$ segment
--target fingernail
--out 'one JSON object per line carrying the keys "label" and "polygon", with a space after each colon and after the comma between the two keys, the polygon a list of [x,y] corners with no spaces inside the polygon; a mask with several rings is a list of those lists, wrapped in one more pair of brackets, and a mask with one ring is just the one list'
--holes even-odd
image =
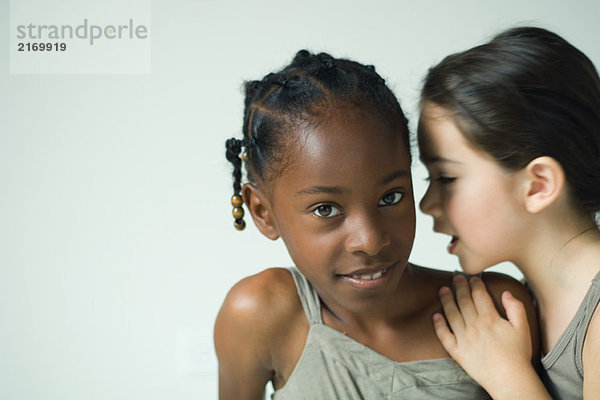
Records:
{"label": "fingernail", "polygon": [[449,287],[444,286],[439,289],[439,294],[442,295],[450,293],[451,291]]}
{"label": "fingernail", "polygon": [[480,284],[482,282],[480,278],[476,276],[475,276],[471,278],[470,281],[471,284]]}
{"label": "fingernail", "polygon": [[437,321],[441,320],[442,316],[440,313],[435,313],[433,316],[433,320],[437,322]]}
{"label": "fingernail", "polygon": [[464,282],[466,279],[463,275],[459,274],[457,274],[453,279],[455,283],[460,282]]}

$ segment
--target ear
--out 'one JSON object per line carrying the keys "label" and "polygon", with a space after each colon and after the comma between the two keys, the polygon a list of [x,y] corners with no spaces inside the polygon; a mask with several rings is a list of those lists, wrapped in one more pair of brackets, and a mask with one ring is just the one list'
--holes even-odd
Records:
{"label": "ear", "polygon": [[256,226],[263,235],[272,240],[276,240],[280,236],[274,220],[272,216],[272,209],[270,203],[265,195],[255,186],[249,183],[243,185],[241,193],[244,202],[248,210],[251,215]]}
{"label": "ear", "polygon": [[553,158],[544,156],[532,160],[524,169],[526,189],[525,205],[528,212],[533,213],[538,213],[554,202],[562,194],[565,184],[565,179],[563,167]]}

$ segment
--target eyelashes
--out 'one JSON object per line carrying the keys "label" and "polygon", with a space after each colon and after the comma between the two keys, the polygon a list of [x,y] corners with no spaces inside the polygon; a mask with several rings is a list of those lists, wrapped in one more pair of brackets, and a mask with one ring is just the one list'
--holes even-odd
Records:
{"label": "eyelashes", "polygon": [[444,185],[445,185],[449,184],[455,181],[456,178],[450,177],[443,176],[439,177],[435,180]]}
{"label": "eyelashes", "polygon": [[400,202],[400,201],[404,196],[403,192],[395,191],[393,192],[389,192],[384,195],[380,200],[378,203],[378,206],[389,206],[394,205]]}
{"label": "eyelashes", "polygon": [[437,182],[443,185],[445,185],[453,183],[456,179],[457,178],[445,176],[440,176],[436,178],[427,177],[425,180],[431,183],[432,181]]}
{"label": "eyelashes", "polygon": [[[339,215],[344,213],[338,205],[325,203],[323,204],[319,204],[312,208],[311,213],[317,217],[325,219],[332,218]],[[393,206],[399,203],[404,197],[404,192],[396,190],[387,193],[380,198],[377,204],[378,207],[388,207]]]}
{"label": "eyelashes", "polygon": [[324,205],[319,205],[312,211],[313,215],[314,215],[320,218],[331,218],[335,216],[339,215],[343,212],[337,207],[333,205],[323,204]]}

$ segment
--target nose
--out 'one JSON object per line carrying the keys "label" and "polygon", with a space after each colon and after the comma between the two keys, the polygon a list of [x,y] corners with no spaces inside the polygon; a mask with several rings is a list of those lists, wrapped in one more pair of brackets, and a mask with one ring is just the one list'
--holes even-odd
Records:
{"label": "nose", "polygon": [[366,213],[355,216],[350,222],[349,220],[349,234],[345,244],[347,252],[362,252],[372,256],[377,255],[380,251],[391,243],[391,239],[389,234],[385,227],[383,218],[378,214],[370,215]]}
{"label": "nose", "polygon": [[420,210],[424,213],[430,215],[435,218],[440,218],[442,213],[441,209],[438,190],[434,188],[432,184],[429,184],[426,192],[420,202],[419,205]]}

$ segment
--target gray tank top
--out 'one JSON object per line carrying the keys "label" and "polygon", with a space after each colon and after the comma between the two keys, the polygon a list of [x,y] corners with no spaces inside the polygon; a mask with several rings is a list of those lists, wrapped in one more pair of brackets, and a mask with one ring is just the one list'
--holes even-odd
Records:
{"label": "gray tank top", "polygon": [[554,399],[583,399],[583,373],[582,352],[585,336],[591,319],[600,300],[600,273],[598,271],[583,301],[574,317],[560,337],[558,341],[554,346],[541,360],[543,369],[542,374],[542,379],[546,387]]}
{"label": "gray tank top", "polygon": [[294,267],[290,269],[297,287],[299,297],[310,326],[304,349],[300,358],[284,387],[274,392],[272,400],[305,400],[391,399],[489,399],[487,393],[455,362],[449,358],[424,360],[405,362],[396,362],[382,355],[337,331],[325,325],[322,320],[320,300],[308,280]]}

